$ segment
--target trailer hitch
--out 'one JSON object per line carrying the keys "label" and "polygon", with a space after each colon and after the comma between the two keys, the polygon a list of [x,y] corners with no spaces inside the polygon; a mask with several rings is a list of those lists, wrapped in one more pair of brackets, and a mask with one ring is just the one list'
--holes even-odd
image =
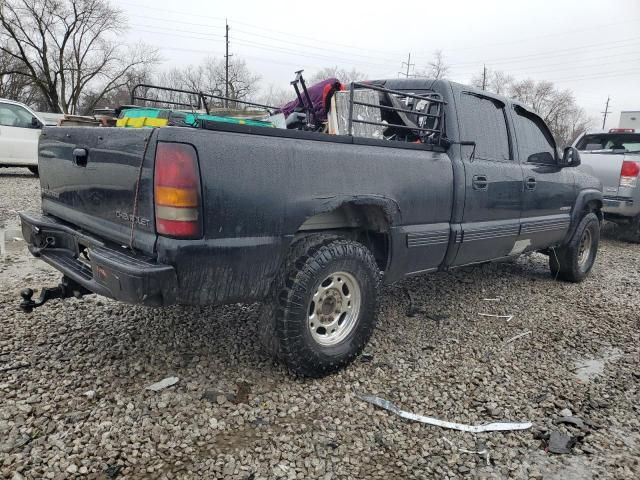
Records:
{"label": "trailer hitch", "polygon": [[92,292],[67,277],[63,277],[61,283],[55,287],[45,287],[41,289],[39,298],[35,302],[32,298],[34,294],[33,289],[29,288],[24,289],[19,293],[23,300],[20,304],[20,309],[27,313],[31,313],[33,309],[41,306],[49,300],[54,299],[62,299],[74,297],[79,298]]}

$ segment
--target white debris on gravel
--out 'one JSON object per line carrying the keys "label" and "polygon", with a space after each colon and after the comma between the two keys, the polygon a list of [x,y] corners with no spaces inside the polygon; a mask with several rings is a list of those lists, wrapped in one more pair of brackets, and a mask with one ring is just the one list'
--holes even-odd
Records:
{"label": "white debris on gravel", "polygon": [[146,389],[151,391],[158,392],[176,384],[180,379],[177,377],[167,377],[160,381],[146,387]]}
{"label": "white debris on gravel", "polygon": [[528,422],[503,422],[485,423],[478,425],[469,425],[456,422],[445,421],[437,418],[420,415],[400,409],[397,405],[382,398],[371,395],[357,395],[360,399],[391,412],[403,418],[410,420],[444,428],[449,429],[472,433],[504,431],[525,430],[532,427],[532,423]]}
{"label": "white debris on gravel", "polygon": [[[569,467],[575,478],[640,479],[640,419],[638,415],[638,359],[640,355],[640,246],[604,237],[593,274],[581,284],[556,283],[550,276],[545,256],[536,254],[514,261],[412,278],[382,290],[379,326],[366,350],[366,361],[356,360],[349,368],[323,379],[307,380],[292,377],[260,351],[257,339],[259,305],[155,309],[131,306],[95,296],[51,302],[27,315],[17,311],[20,288],[56,285],[60,275],[41,261],[30,257],[23,242],[15,242],[0,261],[0,368],[31,364],[0,373],[0,478],[63,479],[82,475],[86,478],[329,479],[414,479],[439,478],[516,479],[569,478]],[[402,420],[356,399],[353,390],[384,396],[404,409],[475,425],[487,420],[526,419],[535,425],[529,430],[478,435],[446,429],[449,444],[442,437],[444,430]],[[0,174],[0,229],[17,229],[15,210],[39,208],[39,181],[25,169],[1,169]],[[549,455],[543,448],[553,430],[579,439],[569,455]],[[600,359],[615,348],[621,355],[605,361],[601,372],[585,381],[577,377],[584,360]],[[160,380],[159,371],[180,377],[179,386],[152,393],[142,388]],[[569,423],[555,423],[562,409],[568,409],[591,430],[585,433]],[[409,301],[404,289],[410,289],[422,311],[406,317]],[[503,340],[528,330],[536,333],[506,349]],[[489,313],[517,315],[510,321],[477,315],[480,303]],[[464,452],[491,451],[490,466],[482,455]],[[98,393],[92,401],[83,395],[89,389]],[[499,303],[478,300],[501,297]]]}

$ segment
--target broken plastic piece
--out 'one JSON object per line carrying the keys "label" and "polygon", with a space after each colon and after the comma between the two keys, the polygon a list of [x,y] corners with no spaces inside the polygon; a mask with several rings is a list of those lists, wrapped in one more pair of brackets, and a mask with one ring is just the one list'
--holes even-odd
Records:
{"label": "broken plastic piece", "polygon": [[499,315],[493,314],[479,313],[480,316],[483,316],[497,318],[504,318],[508,323],[513,317],[513,315]]}
{"label": "broken plastic piece", "polygon": [[476,449],[478,450],[469,450],[457,447],[455,444],[443,436],[442,439],[452,447],[452,449],[456,450],[462,453],[477,454],[485,457],[486,462],[487,466],[490,466],[490,460],[489,451],[483,443],[481,448]]}
{"label": "broken plastic piece", "polygon": [[528,335],[532,334],[532,331],[527,331],[513,337],[509,339],[504,342],[506,344],[510,343],[518,339]]}
{"label": "broken plastic piece", "polygon": [[160,391],[166,388],[174,385],[179,381],[179,377],[168,377],[164,379],[147,387],[146,389],[149,390],[156,392]]}
{"label": "broken plastic piece", "polygon": [[509,422],[498,422],[479,425],[469,425],[441,420],[436,418],[419,415],[402,410],[390,401],[371,395],[365,395],[357,394],[360,399],[379,407],[390,411],[403,418],[444,428],[474,433],[493,431],[501,431],[524,430],[532,427],[532,423],[528,422],[519,423]]}

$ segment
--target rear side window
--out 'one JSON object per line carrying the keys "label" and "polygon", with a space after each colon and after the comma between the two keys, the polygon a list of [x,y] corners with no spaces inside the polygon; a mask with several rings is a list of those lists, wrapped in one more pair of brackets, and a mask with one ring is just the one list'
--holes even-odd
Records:
{"label": "rear side window", "polygon": [[519,151],[521,160],[530,163],[556,164],[556,158],[555,143],[551,134],[542,120],[537,116],[517,106],[514,109],[516,114],[514,118]]}
{"label": "rear side window", "polygon": [[481,159],[503,161],[511,159],[508,131],[504,109],[504,105],[498,101],[470,93],[462,93],[461,98],[461,114],[463,134],[461,140],[466,141],[472,141],[476,142],[475,157]]}

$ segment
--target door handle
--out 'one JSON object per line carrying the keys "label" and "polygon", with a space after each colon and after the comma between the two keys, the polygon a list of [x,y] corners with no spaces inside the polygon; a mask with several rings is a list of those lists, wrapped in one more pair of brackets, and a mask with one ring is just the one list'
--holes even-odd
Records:
{"label": "door handle", "polygon": [[473,176],[472,185],[474,190],[487,190],[488,188],[488,179],[486,175],[475,175]]}
{"label": "door handle", "polygon": [[534,190],[536,187],[536,179],[533,177],[529,177],[528,179],[527,177],[525,184],[527,189],[530,190]]}

